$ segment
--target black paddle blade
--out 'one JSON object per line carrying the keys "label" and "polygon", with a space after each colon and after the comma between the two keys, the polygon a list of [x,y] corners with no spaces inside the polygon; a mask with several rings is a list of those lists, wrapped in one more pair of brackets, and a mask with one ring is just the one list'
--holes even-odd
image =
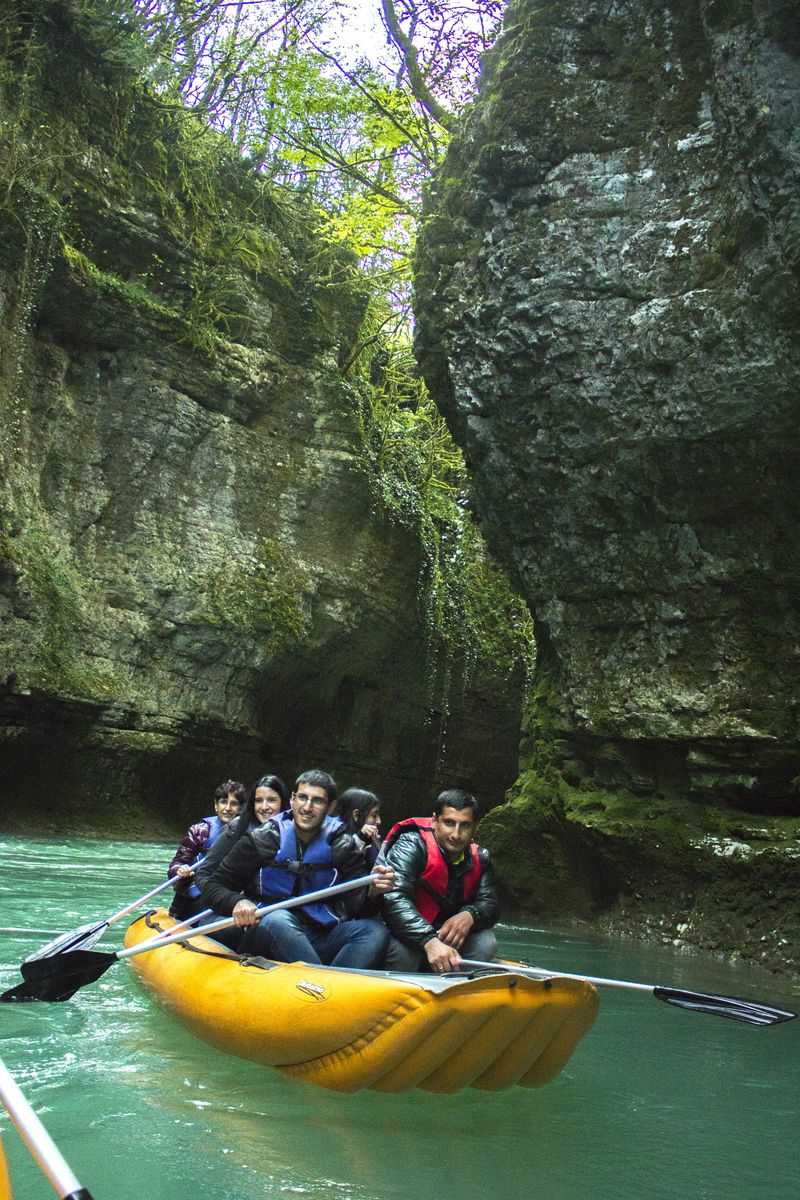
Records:
{"label": "black paddle blade", "polygon": [[27,957],[28,962],[80,949],[90,949],[100,938],[109,926],[106,921],[96,923],[85,926],[60,936]]}
{"label": "black paddle blade", "polygon": [[[79,989],[101,977],[118,959],[116,954],[84,950],[76,950],[47,958],[42,958],[26,961],[21,967],[28,995],[14,995],[12,999],[33,999],[50,1002],[67,1001]],[[20,989],[15,987],[12,992],[19,993]]]}
{"label": "black paddle blade", "polygon": [[769,1026],[793,1019],[798,1015],[793,1012],[784,1010],[740,998],[699,993],[657,986],[653,990],[653,995],[669,1004],[682,1008],[729,1018],[756,1026]]}
{"label": "black paddle blade", "polygon": [[0,1002],[10,1003],[17,1002],[28,1002],[38,1000],[38,997],[31,992],[27,984],[23,982],[8,990],[0,994]]}

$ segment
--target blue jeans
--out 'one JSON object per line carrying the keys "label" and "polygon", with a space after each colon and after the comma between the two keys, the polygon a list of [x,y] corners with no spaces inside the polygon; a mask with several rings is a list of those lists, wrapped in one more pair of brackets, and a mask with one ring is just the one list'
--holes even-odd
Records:
{"label": "blue jeans", "polygon": [[308,963],[367,969],[377,967],[382,960],[389,938],[389,931],[380,920],[363,918],[341,921],[330,930],[324,930],[290,910],[280,910],[263,918],[258,925],[249,929],[240,948],[240,952],[259,955],[279,961],[290,962],[302,961]]}

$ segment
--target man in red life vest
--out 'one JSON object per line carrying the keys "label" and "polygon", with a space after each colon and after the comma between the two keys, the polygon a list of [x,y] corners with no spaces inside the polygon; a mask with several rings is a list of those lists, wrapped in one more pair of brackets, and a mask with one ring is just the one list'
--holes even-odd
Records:
{"label": "man in red life vest", "polygon": [[431,818],[413,818],[397,823],[389,833],[382,851],[387,864],[395,869],[395,888],[383,896],[383,916],[393,935],[384,963],[389,970],[408,971],[427,969],[440,973],[459,968],[461,957],[488,960],[496,953],[496,940],[491,928],[499,917],[499,902],[488,852],[472,841],[479,808],[473,796],[460,789],[451,789],[438,795]]}

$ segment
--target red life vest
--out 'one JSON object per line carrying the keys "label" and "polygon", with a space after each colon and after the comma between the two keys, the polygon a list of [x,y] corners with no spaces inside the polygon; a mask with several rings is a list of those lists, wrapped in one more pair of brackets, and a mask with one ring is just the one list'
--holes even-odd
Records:
{"label": "red life vest", "polygon": [[[382,847],[385,853],[403,832],[417,832],[426,846],[427,856],[426,865],[418,884],[414,899],[414,905],[424,919],[434,925],[441,912],[447,889],[449,878],[448,861],[433,833],[433,818],[409,818],[396,823],[389,832]],[[467,903],[477,891],[481,875],[481,867],[477,843],[471,842],[466,852],[471,860],[469,867],[463,878],[463,904]]]}

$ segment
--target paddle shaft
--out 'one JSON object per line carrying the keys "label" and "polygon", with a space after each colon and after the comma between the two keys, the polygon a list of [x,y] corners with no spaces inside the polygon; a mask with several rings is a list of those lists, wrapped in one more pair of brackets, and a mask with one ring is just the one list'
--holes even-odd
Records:
{"label": "paddle shaft", "polygon": [[106,919],[105,924],[110,925],[128,914],[162,891],[169,887],[181,882],[181,878],[177,875],[163,881],[147,893]]}
{"label": "paddle shaft", "polygon": [[[371,881],[371,876],[362,876],[318,891],[295,896],[255,910],[257,921],[273,912],[303,906],[321,900],[325,900],[368,885]],[[233,917],[221,919],[204,926],[165,936],[158,936],[132,947],[117,952],[115,957],[120,960],[130,958],[153,949],[158,949],[164,946],[185,941],[197,936],[211,934],[237,925]]]}
{"label": "paddle shaft", "polygon": [[194,925],[199,921],[204,920],[213,915],[213,909],[208,908],[182,921],[171,930],[160,937],[169,936],[185,929],[187,929]]}
{"label": "paddle shaft", "polygon": [[110,924],[118,920],[166,888],[178,882],[177,876],[161,883],[138,899],[110,917],[59,936],[27,957],[26,961],[46,958],[80,948],[90,948],[103,936]]}
{"label": "paddle shaft", "polygon": [[42,1123],[5,1066],[0,1059],[0,1098],[31,1153],[57,1194],[63,1200],[92,1200],[90,1193],[81,1186]]}
{"label": "paddle shaft", "polygon": [[[175,943],[187,941],[195,937],[235,926],[237,922],[232,917],[221,919],[207,925],[164,936],[159,935],[135,946],[115,952],[100,952],[80,949],[24,962],[21,967],[24,983],[1,994],[0,1001],[5,1002],[41,1001],[60,1002],[68,1000],[82,987],[98,979],[113,965],[119,961]],[[254,910],[257,921],[273,912],[305,905],[369,886],[374,877],[370,874],[313,892],[292,897]]]}
{"label": "paddle shaft", "polygon": [[758,1027],[766,1027],[797,1018],[797,1014],[791,1011],[737,997],[704,993],[653,985],[559,972],[541,968],[509,966],[502,964],[463,959],[461,964],[467,967],[489,968],[494,970],[511,971],[537,979],[564,978],[647,993],[670,1005],[690,1011],[725,1017]]}
{"label": "paddle shaft", "polygon": [[653,985],[615,980],[550,970],[541,968],[508,966],[502,963],[462,959],[462,965],[471,967],[513,970],[519,974],[529,975],[535,978],[545,978],[556,977],[588,982],[594,985],[611,986],[631,990],[636,990],[653,994],[657,985]]}

